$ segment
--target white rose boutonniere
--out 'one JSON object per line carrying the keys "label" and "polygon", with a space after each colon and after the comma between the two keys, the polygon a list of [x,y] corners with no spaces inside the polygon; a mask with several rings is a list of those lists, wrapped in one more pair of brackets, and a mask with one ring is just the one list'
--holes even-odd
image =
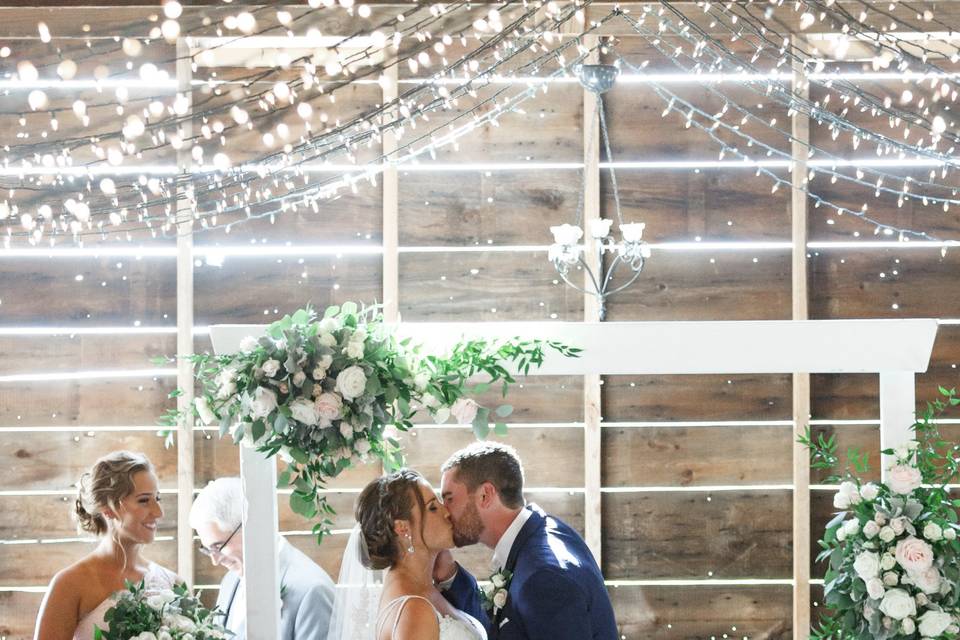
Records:
{"label": "white rose boutonniere", "polygon": [[507,602],[509,594],[509,587],[513,574],[509,571],[503,570],[490,576],[488,584],[480,588],[480,594],[484,609],[491,612],[491,615],[495,615],[504,608]]}

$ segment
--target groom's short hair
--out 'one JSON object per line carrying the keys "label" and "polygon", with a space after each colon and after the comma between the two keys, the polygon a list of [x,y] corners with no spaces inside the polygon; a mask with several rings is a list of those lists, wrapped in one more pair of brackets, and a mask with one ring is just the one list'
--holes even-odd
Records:
{"label": "groom's short hair", "polygon": [[471,493],[485,482],[491,483],[496,489],[504,506],[515,509],[523,507],[525,503],[523,492],[524,475],[520,459],[515,449],[508,445],[492,442],[476,442],[454,453],[442,466],[442,473],[454,468],[457,481],[464,483]]}

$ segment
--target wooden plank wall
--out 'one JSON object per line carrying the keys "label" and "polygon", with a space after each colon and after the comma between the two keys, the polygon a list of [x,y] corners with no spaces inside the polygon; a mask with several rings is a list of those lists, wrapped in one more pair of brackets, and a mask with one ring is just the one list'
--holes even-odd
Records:
{"label": "wooden plank wall", "polygon": [[[602,564],[624,638],[791,637],[791,378],[783,375],[607,376],[602,385]],[[69,517],[74,481],[99,455],[122,447],[146,452],[156,464],[162,488],[171,493],[161,538],[150,551],[156,560],[175,566],[177,457],[155,434],[154,419],[167,408],[175,378],[147,373],[137,377],[0,383],[0,638],[29,638],[40,594],[54,572],[88,551],[91,542],[77,538]],[[548,226],[572,220],[581,179],[575,170],[505,170],[399,173],[399,313],[408,321],[581,320],[583,296],[559,282],[543,251],[503,251],[505,247],[549,244]],[[177,313],[174,258],[126,257],[14,258],[0,254],[0,327],[172,327]],[[655,251],[638,283],[610,301],[610,320],[759,320],[791,317],[790,252],[756,246],[739,250]],[[743,242],[790,241],[790,194],[744,168],[622,170],[618,176],[627,219],[645,221],[652,242],[724,240]],[[268,322],[300,305],[381,300],[383,255],[228,256],[197,265],[194,302],[197,327],[220,322]],[[826,248],[809,252],[810,317],[816,319],[874,317],[960,317],[957,253],[928,249]],[[513,391],[514,424],[505,440],[517,447],[526,463],[530,499],[584,530],[583,379],[533,376]],[[581,162],[583,93],[574,85],[556,85],[525,106],[526,116],[507,116],[439,154],[445,162]],[[384,203],[379,186],[363,186],[323,205],[319,215],[302,211],[197,235],[196,246],[261,244],[380,245]],[[65,332],[55,335],[0,335],[0,374],[149,368],[148,358],[175,352],[173,333],[82,335]],[[663,103],[643,84],[618,85],[606,101],[617,160],[716,160],[716,146],[674,114],[662,117]],[[813,376],[810,388],[815,432],[832,433],[878,458],[878,381],[872,376]],[[410,463],[436,482],[441,461],[473,436],[460,426],[422,426],[404,437]],[[960,326],[941,326],[929,372],[917,378],[918,401],[960,381]],[[194,437],[196,485],[238,471],[237,450],[206,431]],[[958,214],[870,199],[880,219],[957,236]],[[336,577],[345,535],[335,535],[320,548],[303,532],[310,527],[281,503],[281,529]],[[831,216],[810,206],[809,241],[828,243],[874,232],[848,217]],[[375,471],[358,468],[331,487],[340,527],[349,528],[353,498]],[[339,118],[378,102],[379,89],[368,85],[342,90],[325,109]],[[25,10],[0,9],[6,35],[35,35],[36,16]],[[812,185],[826,197],[857,203],[869,195],[816,176]],[[18,190],[7,197],[27,208],[56,197],[57,186],[38,184],[40,191]],[[618,46],[623,55],[663,66],[643,41],[623,35]],[[829,493],[812,490],[814,538],[830,512]],[[197,585],[216,585],[222,572],[197,555]],[[488,550],[474,547],[460,557],[477,572],[485,572]],[[702,87],[686,85],[683,95],[715,110],[717,100]],[[254,134],[231,147],[235,161],[262,148]],[[26,97],[16,92],[0,97],[0,113],[17,112]],[[601,211],[612,216],[612,189],[605,173],[601,183]],[[34,41],[17,41],[32,55],[56,55]],[[99,28],[125,29],[123,16],[112,14]],[[810,133],[817,144],[829,144],[829,135],[814,125]],[[171,153],[160,151],[143,163],[173,162]],[[0,130],[10,130],[13,115],[0,115]],[[44,129],[41,114],[33,114],[29,126]],[[162,61],[168,53],[160,45],[149,54]],[[897,82],[877,90],[902,91]],[[210,348],[202,334],[196,348]],[[76,133],[72,124],[56,135]]]}

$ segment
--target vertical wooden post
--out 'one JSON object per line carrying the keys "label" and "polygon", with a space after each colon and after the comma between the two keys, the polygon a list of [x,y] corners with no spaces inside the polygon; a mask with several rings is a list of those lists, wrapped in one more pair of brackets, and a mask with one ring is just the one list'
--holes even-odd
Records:
{"label": "vertical wooden post", "polygon": [[[383,249],[382,278],[382,292],[384,320],[389,323],[396,323],[399,319],[399,259],[398,255],[399,235],[399,185],[397,168],[389,163],[382,174],[382,245]],[[396,99],[398,95],[398,84],[399,74],[397,65],[392,65],[384,72],[387,79],[382,88],[382,103],[386,104]],[[393,130],[384,130],[382,137],[382,152],[385,156],[397,150],[396,135]]]}
{"label": "vertical wooden post", "polygon": [[[601,564],[602,542],[601,444],[601,379],[599,374],[584,375],[584,437],[585,501],[584,508],[586,541],[597,560]],[[599,273],[601,265],[597,255],[597,241],[590,236],[590,222],[600,218],[600,176],[599,165],[600,143],[598,117],[599,100],[593,92],[583,89],[583,158],[585,175],[583,201],[583,216],[585,260],[595,274]],[[584,294],[584,321],[598,322],[600,306],[598,298],[591,294]],[[593,51],[585,62],[594,64],[599,61],[599,53],[595,50],[599,39],[595,36],[585,36],[584,45]],[[589,277],[584,273],[586,290],[593,289]]]}
{"label": "vertical wooden post", "polygon": [[[183,417],[178,425],[177,442],[178,470],[177,479],[177,503],[178,507],[177,540],[178,573],[192,587],[194,582],[193,535],[188,518],[194,492],[194,443],[192,406],[194,395],[193,365],[186,357],[194,352],[193,337],[194,314],[193,251],[192,233],[193,214],[189,198],[184,187],[177,187],[177,348],[178,366],[177,385],[182,393],[177,399],[177,406]],[[192,72],[190,49],[183,38],[178,38],[176,47],[177,55],[176,71],[178,92],[187,97],[190,105],[189,116],[181,125],[180,135],[185,139],[192,137]],[[188,149],[177,150],[178,179],[189,173],[192,160]]]}
{"label": "vertical wooden post", "polygon": [[[794,373],[793,378],[793,521],[792,525],[793,541],[793,636],[796,640],[809,637],[810,621],[810,538],[811,534],[810,509],[810,471],[809,452],[796,441],[808,425],[810,413],[810,373]],[[792,186],[791,195],[792,239],[792,320],[808,320],[807,246],[807,170],[809,131],[809,120],[807,114],[795,109],[792,118]],[[810,92],[802,62],[793,61],[792,89],[796,95],[806,99]],[[802,37],[792,35],[792,43],[796,51],[807,52]]]}
{"label": "vertical wooden post", "polygon": [[[913,438],[910,428],[915,420],[915,373],[908,371],[897,371],[893,372],[881,372],[879,378],[880,412],[880,450],[896,447]],[[894,461],[892,456],[882,455],[881,476],[885,481],[888,473],[887,469]]]}

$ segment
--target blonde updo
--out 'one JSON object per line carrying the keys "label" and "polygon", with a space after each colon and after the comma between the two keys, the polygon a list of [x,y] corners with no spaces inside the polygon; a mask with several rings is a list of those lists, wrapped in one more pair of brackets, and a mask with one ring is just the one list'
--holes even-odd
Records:
{"label": "blonde updo", "polygon": [[142,471],[154,471],[153,465],[144,454],[126,451],[114,451],[98,459],[88,472],[82,475],[78,484],[79,490],[75,505],[75,514],[79,531],[91,533],[99,537],[108,531],[107,519],[102,512],[107,508],[117,510],[120,501],[132,493],[134,489],[133,476]]}

